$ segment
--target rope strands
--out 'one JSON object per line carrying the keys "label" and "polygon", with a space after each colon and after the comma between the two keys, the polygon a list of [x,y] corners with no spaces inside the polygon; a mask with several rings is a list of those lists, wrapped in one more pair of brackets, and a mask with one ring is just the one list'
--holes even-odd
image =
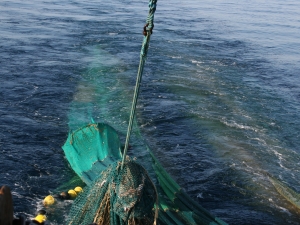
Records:
{"label": "rope strands", "polygon": [[134,119],[137,101],[139,92],[140,84],[142,77],[144,66],[146,59],[148,51],[150,39],[151,34],[154,27],[154,14],[156,10],[156,6],[157,0],[149,0],[149,13],[146,22],[146,24],[143,31],[144,37],[141,49],[140,57],[140,61],[138,70],[136,82],[134,94],[132,104],[129,121],[126,138],[123,154],[122,163],[122,167],[123,169],[124,162],[126,157],[129,144],[130,136]]}

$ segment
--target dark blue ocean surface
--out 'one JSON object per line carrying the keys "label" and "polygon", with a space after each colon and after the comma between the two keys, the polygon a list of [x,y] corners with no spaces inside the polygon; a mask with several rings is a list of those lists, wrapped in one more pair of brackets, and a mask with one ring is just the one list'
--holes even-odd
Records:
{"label": "dark blue ocean surface", "polygon": [[[137,111],[137,121],[131,141],[132,149],[130,154],[137,157],[141,163],[147,163],[146,143],[151,149],[173,178],[195,199],[213,214],[230,224],[266,224],[270,225],[300,224],[300,211],[294,198],[294,205],[274,188],[270,176],[300,194],[300,113],[300,41],[299,37],[300,23],[299,11],[300,3],[294,0],[282,1],[202,1],[198,3],[188,0],[174,2],[158,1],[155,17],[155,26],[145,67]],[[148,11],[148,1],[55,1],[27,1],[0,1],[0,185],[6,184],[12,188],[16,213],[24,213],[30,217],[41,207],[41,200],[52,191],[71,180],[74,175],[65,158],[61,147],[66,140],[69,131],[78,128],[92,120],[108,123],[118,130],[123,140],[126,133],[142,41],[142,31]],[[53,224],[63,224],[61,217]],[[62,210],[63,218],[68,212]]]}

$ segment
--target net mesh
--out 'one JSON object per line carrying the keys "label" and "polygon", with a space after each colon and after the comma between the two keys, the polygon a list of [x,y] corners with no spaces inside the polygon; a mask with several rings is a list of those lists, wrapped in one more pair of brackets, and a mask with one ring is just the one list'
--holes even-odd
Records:
{"label": "net mesh", "polygon": [[99,173],[106,169],[108,165],[120,159],[121,159],[120,143],[118,135],[116,131],[112,127],[105,124],[99,123],[93,123],[85,126],[69,134],[68,138],[66,142],[62,148],[63,148],[65,155],[69,162],[72,168],[81,179],[88,185],[97,177]]}
{"label": "net mesh", "polygon": [[58,187],[54,190],[53,189],[53,193],[57,194],[58,193],[64,192],[79,186],[79,187],[83,187],[82,188],[86,186],[86,185],[81,179],[78,175],[75,174],[72,178]]}
{"label": "net mesh", "polygon": [[153,184],[146,170],[141,165],[127,157],[122,170],[121,165],[121,159],[120,144],[117,132],[113,128],[106,124],[98,124],[90,124],[70,134],[63,148],[66,156],[71,166],[78,175],[87,185],[82,192],[75,200],[70,210],[66,224],[71,225],[87,225],[93,223],[100,225],[108,225],[139,224],[148,225],[156,223],[163,225],[175,224],[180,225],[184,224],[191,225],[226,225],[226,223],[211,214],[183,191],[180,187],[163,168],[149,148],[148,151],[152,160],[154,179],[157,179],[156,185]]}
{"label": "net mesh", "polygon": [[88,186],[84,190],[75,200],[71,208],[67,224],[72,225],[77,225],[82,224],[86,225],[91,223],[102,224],[120,225],[125,224],[137,224],[150,225],[154,223],[155,219],[155,212],[154,207],[157,200],[157,193],[154,185],[148,175],[147,171],[139,164],[127,158],[122,169],[121,168],[121,162],[117,161],[109,166]]}

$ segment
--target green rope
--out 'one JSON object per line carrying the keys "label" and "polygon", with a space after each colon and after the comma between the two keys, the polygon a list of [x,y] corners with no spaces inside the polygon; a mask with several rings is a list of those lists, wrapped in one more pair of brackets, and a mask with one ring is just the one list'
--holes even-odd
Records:
{"label": "green rope", "polygon": [[136,107],[139,91],[140,84],[145,63],[148,51],[150,39],[154,25],[153,23],[154,19],[154,14],[156,10],[156,6],[157,0],[149,0],[149,13],[146,21],[146,25],[144,27],[144,37],[141,50],[140,57],[140,61],[137,76],[134,94],[133,98],[131,111],[130,115],[129,122],[125,144],[122,161],[122,169],[126,157],[131,133],[133,122],[135,114]]}

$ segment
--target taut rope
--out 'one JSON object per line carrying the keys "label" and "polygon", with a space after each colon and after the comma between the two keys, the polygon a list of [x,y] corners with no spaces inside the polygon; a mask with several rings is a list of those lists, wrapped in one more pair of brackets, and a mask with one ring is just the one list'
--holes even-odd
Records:
{"label": "taut rope", "polygon": [[124,150],[123,152],[122,165],[122,169],[126,157],[131,133],[133,121],[135,114],[136,107],[139,91],[140,84],[145,63],[148,51],[150,39],[151,34],[154,27],[153,20],[154,22],[154,14],[156,10],[156,6],[157,0],[149,0],[149,12],[143,32],[144,36],[140,56],[140,61],[137,76],[134,94],[133,98],[132,105],[127,132]]}

